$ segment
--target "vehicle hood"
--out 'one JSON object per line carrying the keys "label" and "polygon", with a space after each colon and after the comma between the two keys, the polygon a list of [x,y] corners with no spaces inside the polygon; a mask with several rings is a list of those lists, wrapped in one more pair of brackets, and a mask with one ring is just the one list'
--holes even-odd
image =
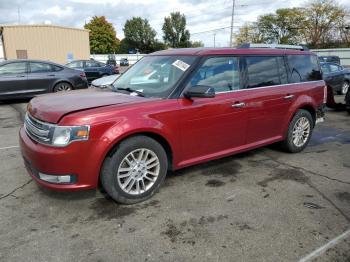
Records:
{"label": "vehicle hood", "polygon": [[31,115],[36,118],[43,121],[53,123],[58,123],[62,117],[70,113],[76,112],[89,109],[120,104],[142,102],[148,99],[142,97],[108,91],[98,90],[91,89],[93,90],[82,90],[78,91],[62,92],[35,97],[28,105],[28,110]]}

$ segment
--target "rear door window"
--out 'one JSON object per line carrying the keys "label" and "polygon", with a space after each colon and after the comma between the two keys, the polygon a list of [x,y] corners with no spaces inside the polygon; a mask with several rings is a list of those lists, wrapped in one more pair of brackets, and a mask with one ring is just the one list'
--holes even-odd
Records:
{"label": "rear door window", "polygon": [[290,81],[293,83],[321,80],[323,78],[322,77],[317,57],[313,55],[288,55],[287,57],[289,65],[290,75]]}
{"label": "rear door window", "polygon": [[271,56],[246,56],[247,79],[247,83],[246,88],[254,88],[268,86],[279,85],[286,82],[287,78],[284,61],[283,57]]}
{"label": "rear door window", "polygon": [[213,58],[208,58],[195,74],[190,82],[190,86],[202,85],[209,86],[214,88],[216,93],[231,91],[241,89],[240,80],[239,59],[236,57],[217,57]]}
{"label": "rear door window", "polygon": [[31,62],[29,64],[30,68],[30,72],[33,73],[38,73],[53,72],[54,70],[50,64],[43,63]]}

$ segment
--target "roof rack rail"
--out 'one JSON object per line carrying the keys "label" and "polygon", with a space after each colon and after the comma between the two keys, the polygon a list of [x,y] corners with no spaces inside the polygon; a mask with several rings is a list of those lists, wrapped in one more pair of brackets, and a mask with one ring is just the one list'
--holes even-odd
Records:
{"label": "roof rack rail", "polygon": [[298,45],[294,45],[276,44],[269,44],[251,43],[244,43],[240,45],[237,47],[241,49],[244,48],[269,48],[282,49],[299,50],[303,51],[307,51],[309,50],[306,46]]}

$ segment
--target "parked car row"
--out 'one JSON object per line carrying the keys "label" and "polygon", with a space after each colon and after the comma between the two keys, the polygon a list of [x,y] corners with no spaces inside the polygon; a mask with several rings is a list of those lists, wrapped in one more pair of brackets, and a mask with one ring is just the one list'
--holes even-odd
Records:
{"label": "parked car row", "polygon": [[[117,66],[117,63],[116,58],[114,54],[109,54],[106,62],[107,65]],[[129,66],[129,62],[127,58],[121,58],[120,62],[120,66]]]}
{"label": "parked car row", "polygon": [[119,68],[117,65],[114,66],[106,64],[93,60],[76,60],[66,64],[67,67],[83,71],[85,72],[87,79],[90,82],[96,79],[106,76],[120,73]]}
{"label": "parked car row", "polygon": [[0,63],[0,100],[3,100],[13,98],[23,98],[32,97],[39,94],[51,92],[66,91],[74,89],[81,89],[89,87],[86,75],[83,71],[78,71],[55,63],[36,60],[9,60],[4,62]]}
{"label": "parked car row", "polygon": [[112,80],[116,78],[120,72],[118,66],[112,66],[93,60],[79,60],[70,62],[66,65],[62,65],[46,61],[34,60],[29,60],[8,60],[0,63],[0,100],[3,100],[15,98],[26,98],[45,93],[88,88],[90,82],[96,79],[106,76],[111,76]]}

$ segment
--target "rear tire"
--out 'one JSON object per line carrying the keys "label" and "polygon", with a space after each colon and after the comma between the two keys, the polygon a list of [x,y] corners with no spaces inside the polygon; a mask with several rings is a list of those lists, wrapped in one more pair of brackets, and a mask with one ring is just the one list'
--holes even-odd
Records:
{"label": "rear tire", "polygon": [[286,151],[291,153],[295,153],[300,152],[306,147],[310,140],[312,132],[314,126],[314,122],[312,117],[310,113],[306,110],[300,109],[294,116],[289,125],[287,133],[285,140],[281,144],[282,148]]}
{"label": "rear tire", "polygon": [[101,185],[110,197],[119,203],[126,204],[132,204],[144,201],[155,194],[164,180],[168,169],[168,162],[166,153],[163,147],[156,141],[149,137],[140,135],[128,138],[120,143],[110,155],[106,157],[101,172],[100,177]]}
{"label": "rear tire", "polygon": [[73,90],[73,89],[72,85],[66,82],[62,82],[57,84],[56,84],[53,90],[53,92],[69,91]]}

